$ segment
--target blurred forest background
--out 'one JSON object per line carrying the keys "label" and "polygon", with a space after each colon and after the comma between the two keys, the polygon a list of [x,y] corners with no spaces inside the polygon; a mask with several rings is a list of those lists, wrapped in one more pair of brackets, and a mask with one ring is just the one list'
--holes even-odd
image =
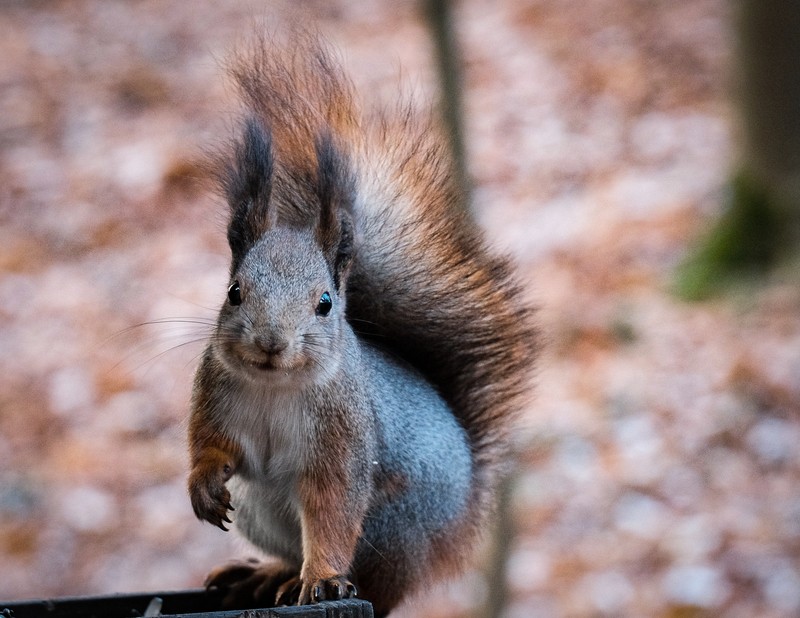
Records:
{"label": "blurred forest background", "polygon": [[[736,97],[734,3],[727,0],[459,0],[453,3],[453,30],[461,52],[465,151],[475,213],[496,245],[514,255],[546,336],[535,395],[519,437],[521,464],[510,494],[508,551],[500,594],[506,618],[574,616],[797,616],[800,610],[800,296],[797,261],[763,270],[703,302],[688,302],[678,274],[737,193],[730,180],[741,166],[742,127]],[[0,3],[0,586],[2,599],[197,587],[211,566],[251,552],[232,535],[194,520],[186,493],[185,423],[192,371],[206,333],[192,318],[212,318],[225,293],[228,261],[221,206],[199,179],[202,150],[228,136],[237,109],[220,63],[252,31],[255,18],[271,23],[300,6],[338,47],[365,100],[396,98],[400,81],[426,107],[438,91],[434,46],[418,0],[269,2],[234,0],[204,4],[175,0],[8,0]],[[478,569],[408,606],[404,616],[476,616],[491,587]]]}

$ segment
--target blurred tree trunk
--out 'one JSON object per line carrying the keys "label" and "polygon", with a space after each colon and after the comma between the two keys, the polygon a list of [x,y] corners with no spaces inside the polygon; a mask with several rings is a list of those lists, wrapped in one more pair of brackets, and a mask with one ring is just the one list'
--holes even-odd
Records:
{"label": "blurred tree trunk", "polygon": [[736,58],[737,102],[740,114],[742,147],[739,167],[732,180],[726,211],[696,252],[682,267],[679,278],[679,290],[688,298],[703,298],[743,276],[762,276],[777,264],[797,257],[797,249],[800,244],[800,3],[795,0],[737,0],[735,31],[737,39]]}
{"label": "blurred tree trunk", "polygon": [[462,195],[463,205],[467,212],[471,211],[471,189],[468,177],[464,141],[462,101],[462,79],[461,60],[453,23],[451,0],[422,0],[423,9],[430,28],[434,44],[440,87],[440,104],[442,117],[449,141],[453,162],[455,179]]}
{"label": "blurred tree trunk", "polygon": [[770,186],[796,210],[800,191],[800,4],[794,0],[740,0],[741,5],[738,17],[738,58],[741,81],[739,97],[743,119],[744,165],[760,181]]}

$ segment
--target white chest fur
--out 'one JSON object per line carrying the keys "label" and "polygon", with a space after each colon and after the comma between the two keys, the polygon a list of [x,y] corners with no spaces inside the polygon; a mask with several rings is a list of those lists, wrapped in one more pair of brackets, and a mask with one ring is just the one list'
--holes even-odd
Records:
{"label": "white chest fur", "polygon": [[231,489],[235,523],[244,536],[257,546],[288,558],[300,548],[299,504],[297,496],[297,483],[299,475],[307,460],[309,433],[305,422],[302,395],[297,391],[261,389],[246,385],[230,398],[223,423],[224,432],[242,447],[244,454],[242,465],[228,485]]}

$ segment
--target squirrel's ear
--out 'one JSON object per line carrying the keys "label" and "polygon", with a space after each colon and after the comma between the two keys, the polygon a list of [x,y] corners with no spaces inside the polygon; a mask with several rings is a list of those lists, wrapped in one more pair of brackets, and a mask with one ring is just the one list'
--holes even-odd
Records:
{"label": "squirrel's ear", "polygon": [[229,160],[223,172],[222,184],[230,209],[230,221],[228,227],[228,239],[235,262],[241,259],[264,232],[275,225],[276,213],[274,208],[270,208],[270,201],[274,160],[271,135],[258,119],[251,116],[246,120],[241,138],[235,145],[233,160]]}
{"label": "squirrel's ear", "polygon": [[317,239],[329,263],[337,291],[346,277],[347,271],[352,259],[354,244],[353,240],[354,236],[351,212],[355,193],[355,183],[347,157],[335,146],[333,136],[327,131],[320,134],[316,141],[316,150],[318,166],[317,193],[320,204],[319,218],[316,230]]}

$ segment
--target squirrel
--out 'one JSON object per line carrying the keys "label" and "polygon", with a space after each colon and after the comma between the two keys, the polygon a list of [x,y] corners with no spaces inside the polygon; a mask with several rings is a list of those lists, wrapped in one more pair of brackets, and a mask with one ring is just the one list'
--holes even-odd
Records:
{"label": "squirrel", "polygon": [[216,175],[230,210],[227,237],[231,252],[230,283],[218,319],[195,375],[189,425],[189,495],[196,516],[225,530],[233,515],[239,533],[276,562],[235,562],[212,571],[205,585],[226,590],[229,603],[304,604],[358,595],[370,601],[379,617],[430,582],[459,573],[465,567],[492,511],[496,486],[506,464],[509,440],[527,388],[536,349],[536,329],[508,259],[493,253],[466,209],[453,174],[447,143],[430,114],[419,114],[407,103],[365,114],[356,102],[353,87],[327,44],[316,34],[296,35],[290,47],[263,36],[230,67],[246,107],[239,134],[216,158]]}

